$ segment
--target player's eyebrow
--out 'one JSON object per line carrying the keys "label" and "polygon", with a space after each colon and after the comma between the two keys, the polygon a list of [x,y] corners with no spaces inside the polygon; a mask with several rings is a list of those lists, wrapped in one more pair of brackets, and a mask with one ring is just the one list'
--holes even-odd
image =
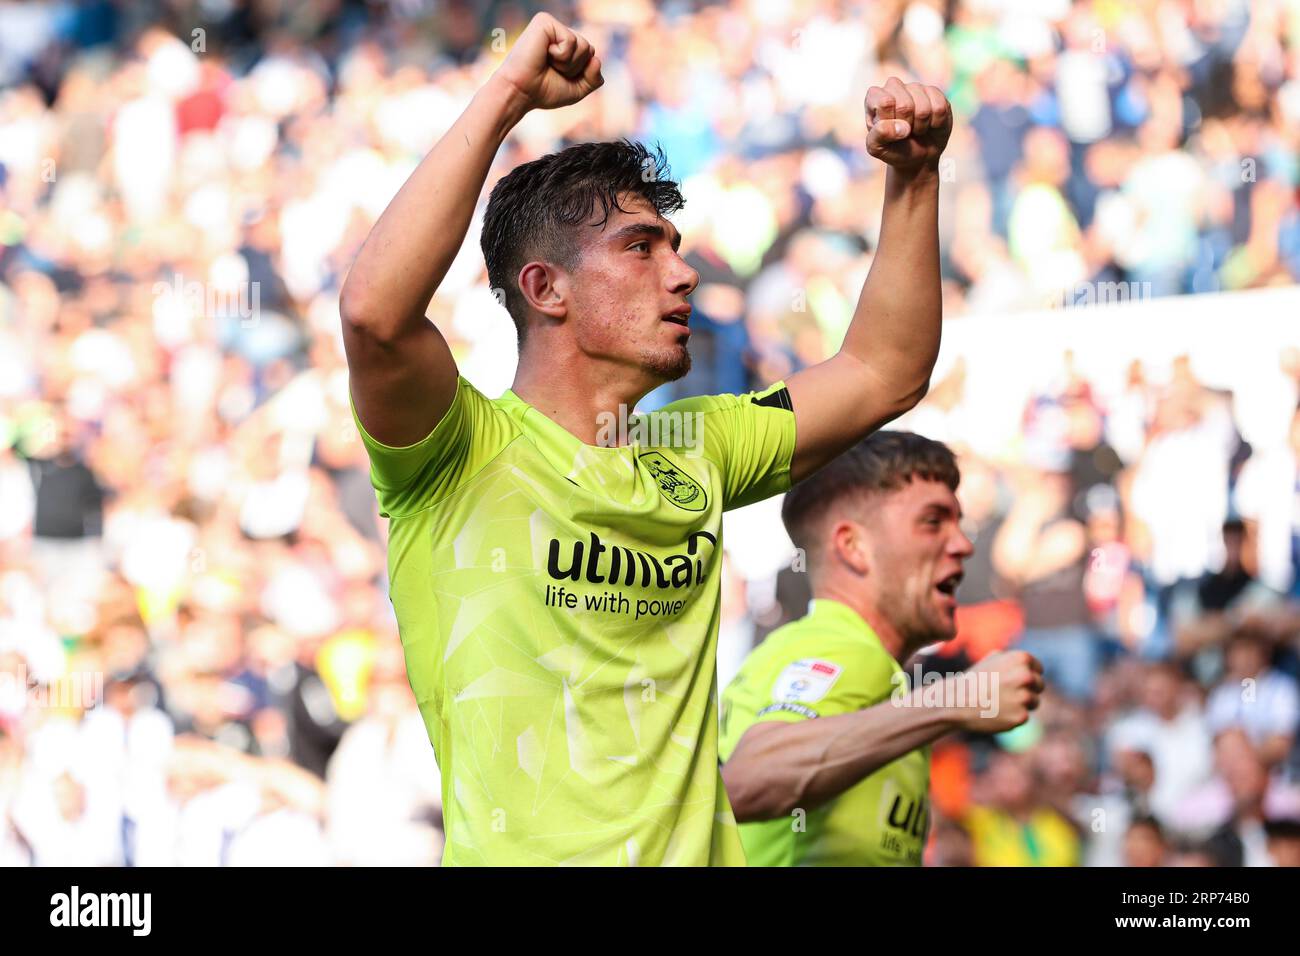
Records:
{"label": "player's eyebrow", "polygon": [[[932,514],[936,512],[940,515],[946,517],[950,517],[954,515],[954,510],[951,506],[941,503],[933,502],[926,505],[923,510],[923,514]],[[960,521],[964,518],[964,514],[959,504],[956,510],[955,515],[956,519]]]}
{"label": "player's eyebrow", "polygon": [[[645,222],[634,222],[621,227],[612,234],[611,238],[615,243],[637,236],[657,238],[663,238],[666,234],[665,228],[661,224]],[[681,241],[681,235],[674,227],[672,233],[671,244],[674,251],[679,249]]]}

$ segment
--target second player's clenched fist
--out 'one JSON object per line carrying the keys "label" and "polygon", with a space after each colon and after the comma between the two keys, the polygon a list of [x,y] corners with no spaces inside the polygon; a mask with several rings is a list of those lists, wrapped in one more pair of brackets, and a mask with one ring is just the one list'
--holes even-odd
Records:
{"label": "second player's clenched fist", "polygon": [[577,102],[602,85],[601,61],[587,40],[546,13],[538,13],[530,22],[494,76],[510,85],[523,98],[528,109],[553,109]]}
{"label": "second player's clenched fist", "polygon": [[905,84],[896,77],[890,77],[883,87],[871,86],[865,101],[868,134],[867,147],[870,154],[902,172],[908,172],[927,167],[935,168],[951,134],[953,120],[951,106],[942,91],[936,87],[913,83]]}
{"label": "second player's clenched fist", "polygon": [[997,733],[1012,729],[1026,722],[1031,711],[1037,708],[1044,686],[1041,663],[1025,651],[1005,651],[988,656],[964,672],[949,679],[964,681],[965,704],[959,723],[963,729],[979,733]]}

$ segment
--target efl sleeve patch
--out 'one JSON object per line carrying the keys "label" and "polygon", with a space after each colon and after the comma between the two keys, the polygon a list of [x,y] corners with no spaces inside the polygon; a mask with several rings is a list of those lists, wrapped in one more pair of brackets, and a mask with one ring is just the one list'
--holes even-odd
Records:
{"label": "efl sleeve patch", "polygon": [[801,659],[787,666],[778,677],[773,687],[772,696],[775,702],[797,702],[810,703],[821,700],[830,690],[842,672],[842,666],[829,661],[817,659]]}

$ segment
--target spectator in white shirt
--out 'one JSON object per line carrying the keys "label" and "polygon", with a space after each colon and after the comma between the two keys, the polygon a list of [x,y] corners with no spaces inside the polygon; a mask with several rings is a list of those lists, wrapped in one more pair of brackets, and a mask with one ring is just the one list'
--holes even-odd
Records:
{"label": "spectator in white shirt", "polygon": [[443,836],[437,824],[441,819],[441,778],[423,723],[401,671],[371,685],[368,715],[349,726],[332,757],[327,772],[328,835],[336,861],[352,865],[436,865],[441,855]]}
{"label": "spectator in white shirt", "polygon": [[1107,749],[1114,763],[1124,751],[1140,751],[1150,755],[1157,775],[1149,797],[1151,813],[1163,822],[1171,820],[1175,808],[1183,797],[1208,777],[1212,765],[1211,739],[1198,702],[1188,698],[1186,678],[1176,664],[1165,661],[1149,663],[1142,686],[1142,708],[1116,721],[1109,733]]}
{"label": "spectator in white shirt", "polygon": [[1244,465],[1234,493],[1236,507],[1245,522],[1248,565],[1262,581],[1277,591],[1300,597],[1300,520],[1300,407],[1296,408],[1290,425],[1288,442],[1279,448],[1251,457]]}
{"label": "spectator in white shirt", "polygon": [[1270,662],[1272,649],[1264,635],[1244,628],[1235,633],[1225,650],[1225,677],[1208,697],[1206,717],[1211,732],[1215,734],[1230,728],[1242,728],[1258,750],[1266,766],[1272,768],[1283,762],[1291,750],[1300,716],[1300,693],[1293,678],[1272,668]]}
{"label": "spectator in white shirt", "polygon": [[1231,415],[1222,405],[1186,391],[1169,393],[1159,404],[1146,449],[1136,467],[1131,490],[1132,516],[1140,521],[1150,540],[1150,553],[1145,557],[1156,583],[1164,588],[1183,580],[1198,580],[1206,571],[1223,564],[1222,526],[1227,513],[1228,466],[1235,437]]}
{"label": "spectator in white shirt", "polygon": [[120,808],[103,786],[80,778],[74,772],[64,771],[51,778],[36,770],[29,770],[12,811],[13,821],[20,835],[30,848],[36,865],[73,867],[120,866],[123,862]]}

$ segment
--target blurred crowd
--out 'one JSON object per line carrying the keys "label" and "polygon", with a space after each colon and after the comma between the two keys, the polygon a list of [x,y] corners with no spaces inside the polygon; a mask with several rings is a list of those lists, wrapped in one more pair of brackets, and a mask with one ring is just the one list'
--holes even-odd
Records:
{"label": "blurred crowd", "polygon": [[[385,534],[349,409],[336,299],[346,270],[385,203],[497,64],[536,7],[516,2],[87,2],[0,3],[0,863],[76,865],[437,862],[442,843],[439,773],[409,689],[386,587]],[[941,170],[945,319],[965,324],[1021,310],[1289,284],[1300,278],[1300,1],[734,0],[722,3],[589,0],[546,7],[590,37],[604,60],[605,88],[576,107],[528,116],[503,147],[489,179],[574,141],[624,137],[660,142],[684,187],[683,254],[698,271],[692,373],[647,400],[758,387],[826,357],[840,342],[878,240],[885,174],[865,155],[862,96],[890,73],[945,88],[959,120]],[[993,742],[953,740],[935,748],[931,864],[1292,864],[1300,863],[1300,646],[1300,350],[1277,356],[1278,434],[1245,442],[1232,393],[1203,384],[1190,360],[1153,370],[1135,350],[1124,387],[1103,391],[1064,354],[1056,381],[1026,404],[1016,441],[995,454],[963,440],[964,374],[958,363],[897,426],[945,439],[961,454],[963,507],[977,548],[960,591],[959,638],[925,659],[947,672],[1000,647],[1024,646],[1045,661],[1052,691],[1032,723]],[[729,525],[719,668],[729,670],[769,630],[803,611],[807,585],[794,570],[771,571],[789,548],[772,507],[755,506]],[[468,379],[495,396],[513,379],[515,330],[486,283],[476,224],[430,308]]]}

